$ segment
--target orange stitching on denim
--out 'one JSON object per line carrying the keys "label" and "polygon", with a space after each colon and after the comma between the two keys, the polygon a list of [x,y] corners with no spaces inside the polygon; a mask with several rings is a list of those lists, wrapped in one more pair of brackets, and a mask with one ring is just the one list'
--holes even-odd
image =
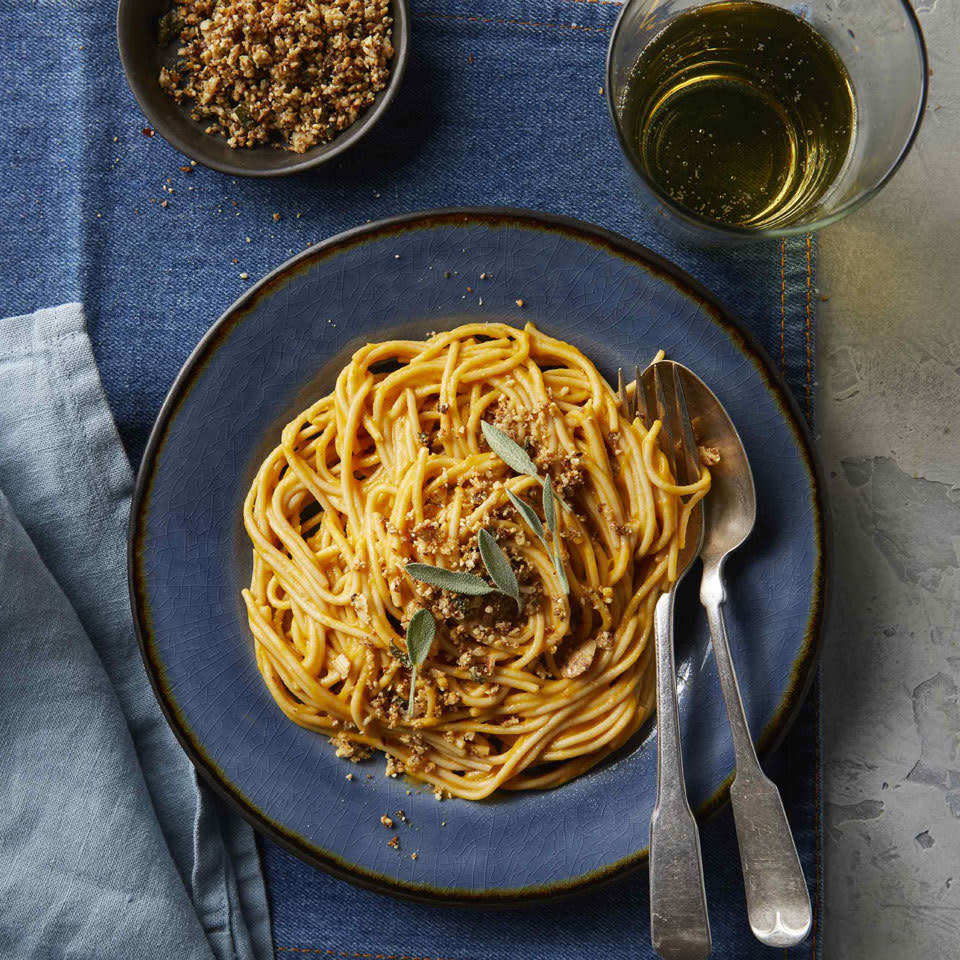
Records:
{"label": "orange stitching on denim", "polygon": [[592,5],[608,5],[623,6],[623,0],[567,0],[567,2],[571,2]]}
{"label": "orange stitching on denim", "polygon": [[786,251],[786,238],[781,239],[781,253],[780,264],[781,280],[780,303],[781,318],[780,329],[780,346],[781,372],[786,376],[785,355],[785,273]]}
{"label": "orange stitching on denim", "polygon": [[808,420],[812,418],[812,333],[811,329],[812,319],[812,236],[809,232],[806,236],[807,282],[805,345],[806,349],[806,399]]}
{"label": "orange stitching on denim", "polygon": [[412,955],[378,954],[359,952],[339,952],[331,949],[298,947],[292,946],[276,946],[277,952],[291,952],[313,954],[342,958],[359,958],[359,960],[450,960],[450,958],[414,956]]}
{"label": "orange stitching on denim", "polygon": [[515,25],[546,28],[555,28],[604,33],[608,32],[608,28],[602,27],[591,27],[580,25],[546,22],[538,22],[513,19],[485,18],[477,16],[456,15],[427,12],[418,14],[417,18],[467,22],[477,22],[485,24],[508,25]]}
{"label": "orange stitching on denim", "polygon": [[[805,336],[806,340],[806,400],[808,421],[811,416],[812,347],[812,325],[813,321],[812,300],[812,246],[811,233],[806,234],[807,281],[806,322]],[[815,821],[820,822],[820,784],[819,780],[820,760],[819,718],[814,733],[816,775],[814,781],[814,791]],[[785,238],[781,243],[781,364],[785,362],[784,328],[785,320]],[[815,828],[814,849],[816,886],[819,890],[822,869],[819,830]],[[810,936],[810,959],[817,960],[817,923],[818,917],[815,913]],[[790,948],[784,948],[784,960],[789,960]]]}

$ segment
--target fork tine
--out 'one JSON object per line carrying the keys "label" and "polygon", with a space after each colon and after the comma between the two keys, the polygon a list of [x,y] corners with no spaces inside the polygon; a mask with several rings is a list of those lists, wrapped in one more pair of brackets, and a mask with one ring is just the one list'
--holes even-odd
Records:
{"label": "fork tine", "polygon": [[646,393],[643,383],[642,376],[642,372],[638,363],[635,367],[635,390],[634,397],[636,413],[645,427],[649,429],[650,421]]}
{"label": "fork tine", "polygon": [[679,469],[678,480],[681,484],[691,484],[696,482],[700,476],[699,455],[678,366],[672,365],[673,388],[675,399],[675,411],[676,419],[679,425],[680,443],[677,456]]}
{"label": "fork tine", "polygon": [[672,473],[676,478],[676,445],[669,413],[664,386],[663,370],[664,364],[658,363],[653,366],[654,376],[655,399],[657,411],[657,417],[661,422],[665,442],[660,445],[666,455]]}
{"label": "fork tine", "polygon": [[627,391],[622,369],[618,367],[618,385],[617,390],[624,417],[631,423],[636,415],[636,403],[635,396],[632,400]]}

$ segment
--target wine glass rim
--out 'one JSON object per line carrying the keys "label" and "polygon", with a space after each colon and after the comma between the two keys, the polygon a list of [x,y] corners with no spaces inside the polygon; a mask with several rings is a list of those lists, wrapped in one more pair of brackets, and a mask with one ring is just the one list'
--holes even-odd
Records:
{"label": "wine glass rim", "polygon": [[815,220],[778,227],[757,229],[722,224],[700,216],[672,200],[650,179],[627,147],[625,136],[618,118],[613,93],[613,54],[628,8],[644,0],[625,0],[612,30],[607,52],[605,76],[606,80],[605,92],[607,105],[621,151],[634,171],[663,205],[688,224],[715,234],[742,239],[764,239],[785,237],[814,232],[842,219],[865,204],[887,184],[901,166],[916,140],[925,114],[929,84],[929,63],[927,47],[919,19],[909,0],[898,0],[912,29],[921,67],[920,93],[912,126],[896,158],[876,182],[831,212]]}

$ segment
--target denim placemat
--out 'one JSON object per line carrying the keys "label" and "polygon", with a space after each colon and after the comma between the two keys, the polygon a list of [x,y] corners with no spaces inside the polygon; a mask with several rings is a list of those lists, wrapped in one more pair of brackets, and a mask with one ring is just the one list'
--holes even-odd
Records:
{"label": "denim placemat", "polygon": [[[291,179],[246,182],[192,166],[148,128],[123,80],[115,48],[114,4],[106,0],[6,0],[0,7],[0,78],[6,100],[0,138],[6,162],[6,182],[0,196],[0,316],[71,300],[83,301],[106,391],[125,443],[137,463],[156,412],[179,367],[210,323],[250,284],[292,254],[344,228],[404,211],[447,205],[516,205],[579,216],[639,240],[678,263],[734,308],[780,365],[808,417],[812,410],[815,305],[814,248],[808,238],[762,244],[737,252],[679,247],[662,238],[632,197],[602,96],[606,44],[620,5],[613,0],[414,0],[411,58],[405,83],[388,116],[366,140],[325,169]],[[268,844],[264,851],[278,952],[350,957],[464,960],[650,956],[646,880],[642,874],[561,906],[481,913],[403,904],[329,878]],[[703,841],[717,958],[817,955],[817,936],[789,952],[764,950],[749,937],[731,818],[725,811],[705,826]],[[781,786],[808,878],[819,898],[816,702],[813,698],[770,768]]]}

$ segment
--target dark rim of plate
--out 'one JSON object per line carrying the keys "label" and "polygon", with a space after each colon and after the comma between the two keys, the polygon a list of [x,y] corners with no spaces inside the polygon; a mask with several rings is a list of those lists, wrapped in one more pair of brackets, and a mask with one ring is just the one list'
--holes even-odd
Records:
{"label": "dark rim of plate", "polygon": [[[522,209],[473,207],[440,209],[400,215],[344,231],[294,256],[246,291],[207,331],[180,370],[163,403],[148,442],[138,474],[132,500],[128,542],[128,582],[139,647],[154,693],[172,730],[197,769],[220,796],[258,831],[311,865],[366,888],[422,902],[482,906],[532,904],[587,891],[647,864],[646,848],[605,867],[561,883],[476,891],[406,883],[349,863],[293,833],[258,809],[225,775],[195,737],[166,685],[162,663],[156,654],[139,555],[156,463],[167,433],[198,374],[226,336],[260,298],[280,288],[289,273],[366,240],[442,225],[483,224],[560,232],[653,270],[688,296],[694,295],[754,364],[794,432],[811,481],[818,550],[814,601],[801,653],[794,662],[790,684],[775,715],[756,742],[762,760],[778,746],[799,712],[813,679],[822,644],[832,551],[823,473],[809,429],[798,404],[770,358],[748,330],[697,281],[649,249],[614,232],[571,218]],[[711,798],[695,811],[701,822],[728,803],[732,770]]]}

